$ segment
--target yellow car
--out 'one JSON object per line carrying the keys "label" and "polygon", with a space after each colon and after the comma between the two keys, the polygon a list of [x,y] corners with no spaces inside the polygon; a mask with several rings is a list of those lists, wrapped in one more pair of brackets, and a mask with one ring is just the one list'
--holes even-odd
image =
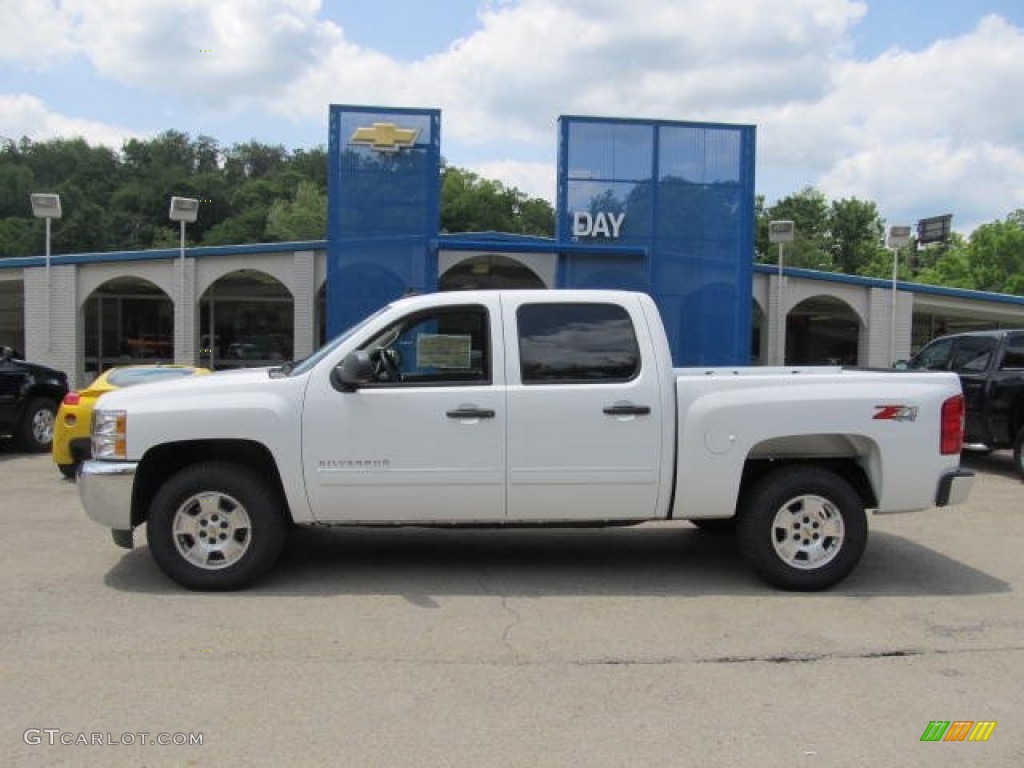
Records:
{"label": "yellow car", "polygon": [[52,457],[58,468],[65,477],[74,478],[81,463],[91,457],[90,429],[91,415],[97,400],[104,393],[121,388],[192,375],[203,375],[211,373],[209,369],[182,365],[153,364],[110,368],[101,374],[85,389],[68,392],[64,397],[58,410],[53,430]]}

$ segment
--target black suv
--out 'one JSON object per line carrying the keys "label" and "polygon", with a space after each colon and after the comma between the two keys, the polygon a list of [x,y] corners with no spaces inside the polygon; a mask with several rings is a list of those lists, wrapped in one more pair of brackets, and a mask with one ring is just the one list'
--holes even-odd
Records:
{"label": "black suv", "polygon": [[1014,464],[1024,479],[1024,329],[969,332],[934,339],[910,360],[909,367],[913,369],[954,371],[960,376],[966,404],[965,448],[984,451],[1011,448],[1014,452]]}
{"label": "black suv", "polygon": [[50,451],[55,415],[62,399],[68,391],[68,379],[65,373],[40,365],[25,362],[17,351],[9,347],[0,347],[0,436],[13,436],[21,448],[34,452]]}

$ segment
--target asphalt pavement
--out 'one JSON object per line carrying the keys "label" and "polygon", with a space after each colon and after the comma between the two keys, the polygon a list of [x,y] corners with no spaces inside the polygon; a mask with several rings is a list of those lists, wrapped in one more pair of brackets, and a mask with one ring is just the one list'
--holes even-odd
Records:
{"label": "asphalt pavement", "polygon": [[[703,533],[686,523],[607,530],[484,531],[344,529],[296,531],[271,577],[244,593],[200,594],[182,591],[158,572],[138,531],[134,551],[121,550],[81,511],[74,483],[61,478],[47,456],[26,456],[0,444],[0,524],[2,532],[0,642],[0,764],[7,766],[472,766],[671,768],[675,766],[1024,766],[1024,487],[1005,452],[967,461],[979,476],[968,505],[872,519],[868,550],[855,574],[823,594],[790,594],[765,587],[741,560],[731,538]],[[921,741],[932,722],[995,722],[986,741]]]}

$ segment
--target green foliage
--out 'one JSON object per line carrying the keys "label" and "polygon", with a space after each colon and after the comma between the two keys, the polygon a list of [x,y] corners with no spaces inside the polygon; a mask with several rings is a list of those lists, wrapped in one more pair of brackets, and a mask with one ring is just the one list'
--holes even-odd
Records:
{"label": "green foliage", "polygon": [[322,148],[289,153],[282,147],[249,142],[222,149],[214,138],[202,135],[194,138],[180,131],[167,131],[147,140],[129,139],[118,153],[105,147],[90,147],[83,139],[9,142],[0,151],[0,256],[38,255],[44,248],[43,227],[31,215],[29,194],[38,190],[61,194],[63,217],[52,224],[53,253],[128,250],[179,245],[179,229],[167,220],[171,196],[195,197],[201,201],[198,220],[186,229],[189,244],[229,244],[267,241],[269,213],[276,202],[293,200],[300,183],[311,183],[322,196],[326,190],[326,151]]}
{"label": "green foliage", "polygon": [[466,170],[445,166],[442,170],[441,211],[441,230],[448,232],[470,232],[497,231],[546,236],[554,236],[554,212],[548,201],[529,197],[515,188],[507,188],[501,182],[483,179],[476,174]]}
{"label": "green foliage", "polygon": [[1017,211],[1004,219],[979,226],[971,235],[967,249],[969,270],[974,282],[974,287],[981,290],[1015,294],[1024,294],[1024,225],[1024,211]]}
{"label": "green foliage", "polygon": [[829,210],[828,221],[828,244],[833,265],[838,271],[850,274],[863,274],[862,269],[884,251],[881,247],[884,235],[884,227],[874,203],[851,198],[832,202]]}
{"label": "green foliage", "polygon": [[[213,245],[324,238],[326,224],[327,153],[323,147],[294,151],[253,141],[222,149],[212,137],[167,131],[147,140],[131,139],[118,152],[77,139],[7,142],[0,146],[0,257],[38,255],[44,251],[44,224],[31,216],[30,192],[55,192],[61,195],[64,217],[53,222],[52,253],[127,250],[178,246],[179,230],[167,220],[170,196],[195,197],[201,201],[198,221],[187,228],[188,243]],[[829,202],[821,192],[809,186],[769,207],[761,195],[755,199],[755,259],[774,264],[778,249],[767,239],[770,220],[794,220],[797,239],[784,250],[787,265],[887,278],[892,275],[892,255],[883,244],[884,224],[874,203],[853,198]],[[934,284],[1024,295],[1024,210],[1017,210],[1004,219],[979,226],[968,240],[954,234],[946,244],[920,249],[913,245],[899,253],[899,278]],[[463,169],[446,166],[442,169],[441,229],[450,232],[498,231],[547,236],[554,234],[554,211],[548,202]],[[684,183],[666,187],[677,211],[695,211],[663,226],[684,225],[700,218],[691,187]],[[641,183],[628,201],[600,200],[600,211],[612,211],[615,205],[649,206],[648,192]],[[734,193],[725,185],[713,188],[724,206]]]}
{"label": "green foliage", "polygon": [[830,271],[833,267],[832,255],[829,246],[829,206],[823,193],[808,186],[798,193],[789,196],[763,211],[764,220],[755,228],[756,237],[755,248],[760,262],[775,263],[778,257],[778,246],[770,243],[768,236],[768,221],[794,221],[796,239],[784,247],[784,265]]}
{"label": "green foliage", "polygon": [[267,235],[275,240],[288,241],[323,239],[326,235],[327,205],[326,197],[312,181],[303,181],[298,184],[293,201],[277,200],[272,204],[268,215],[266,229]]}

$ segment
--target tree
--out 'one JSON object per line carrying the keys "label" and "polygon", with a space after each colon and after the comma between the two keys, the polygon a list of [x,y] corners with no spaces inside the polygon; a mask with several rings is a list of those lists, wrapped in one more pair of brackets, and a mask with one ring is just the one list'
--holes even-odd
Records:
{"label": "tree", "polygon": [[969,268],[975,287],[980,290],[1024,295],[1024,211],[1018,209],[1004,220],[981,225],[971,234],[967,249]]}
{"label": "tree", "polygon": [[293,200],[277,200],[272,204],[267,218],[266,231],[268,236],[275,240],[286,241],[323,239],[326,235],[327,200],[325,196],[313,181],[299,182]]}
{"label": "tree", "polygon": [[506,188],[501,182],[483,179],[473,172],[445,165],[442,169],[441,209],[441,230],[448,232],[468,232],[497,231],[546,236],[554,235],[554,211],[547,201],[529,197],[515,188]]}
{"label": "tree", "polygon": [[792,220],[795,226],[795,240],[784,248],[786,265],[816,269],[831,270],[834,266],[828,246],[829,220],[829,206],[823,193],[811,187],[806,187],[799,192],[782,199],[773,206],[764,210],[762,214],[764,221],[755,228],[756,238],[755,249],[761,261],[771,263],[775,261],[777,248],[769,242],[767,221]]}
{"label": "tree", "polygon": [[915,281],[928,284],[967,289],[975,289],[974,279],[970,271],[970,264],[966,248],[961,243],[960,247],[945,250],[942,256],[934,261],[931,265],[923,269],[914,276]]}
{"label": "tree", "polygon": [[884,253],[882,245],[884,233],[884,226],[874,203],[851,198],[832,202],[829,210],[828,221],[828,236],[827,240],[832,262],[836,270],[848,274],[865,274],[861,271],[880,251]]}

